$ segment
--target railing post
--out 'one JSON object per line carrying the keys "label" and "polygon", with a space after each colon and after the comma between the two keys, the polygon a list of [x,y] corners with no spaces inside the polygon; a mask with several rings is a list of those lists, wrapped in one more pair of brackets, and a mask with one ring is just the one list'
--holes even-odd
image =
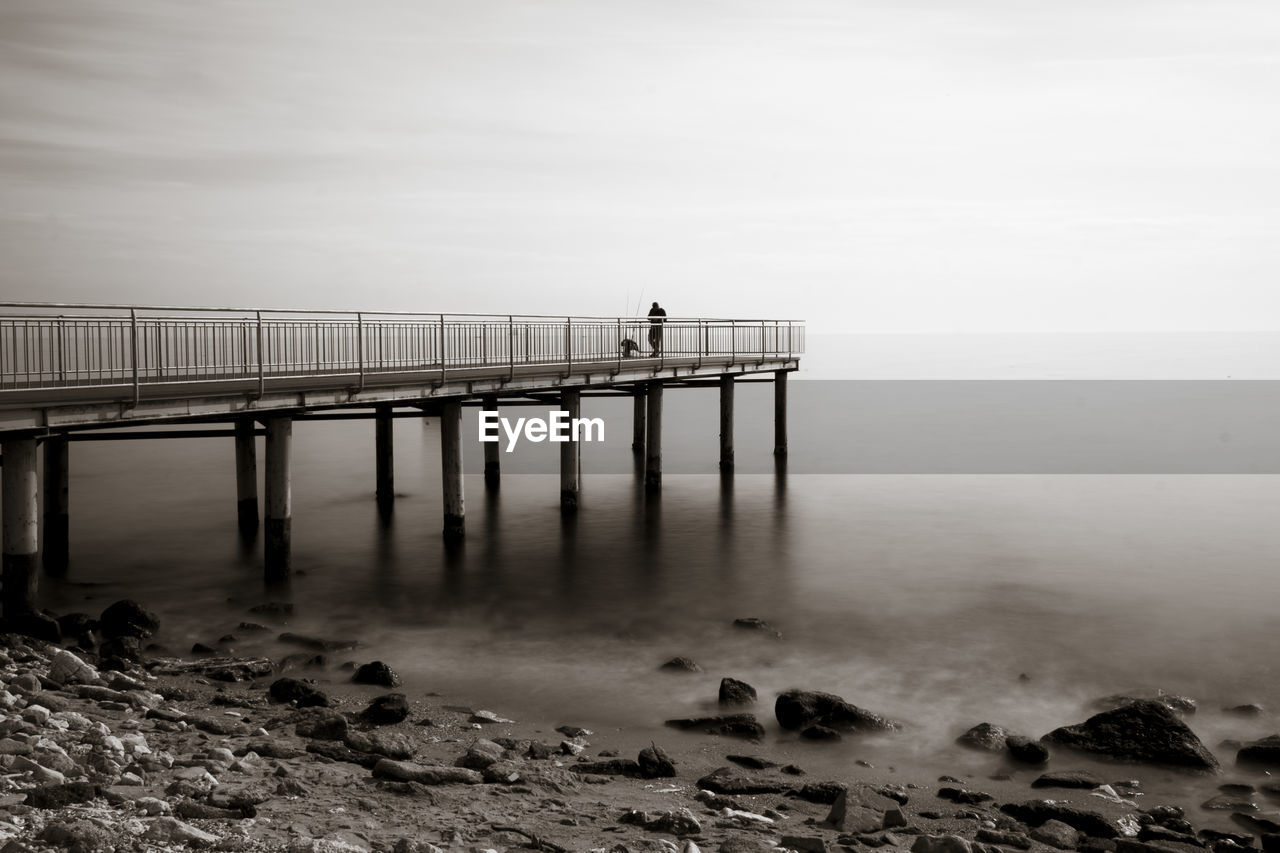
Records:
{"label": "railing post", "polygon": [[66,383],[66,355],[65,332],[65,324],[63,315],[59,315],[57,319],[59,368],[59,381],[64,384]]}
{"label": "railing post", "polygon": [[136,309],[130,308],[131,336],[131,349],[133,392],[133,404],[135,408],[139,405],[140,399],[139,360],[139,347]]}
{"label": "railing post", "polygon": [[509,366],[509,374],[508,381],[514,381],[515,359],[515,351],[516,343],[514,329],[513,315],[508,315],[508,339],[509,357],[510,361]]}
{"label": "railing post", "polygon": [[445,315],[439,314],[440,330],[440,385],[443,386],[446,380],[446,363],[447,359],[446,344],[446,336]]}
{"label": "railing post", "polygon": [[573,363],[572,340],[572,317],[566,317],[565,337],[566,355],[567,368],[565,378],[567,379],[572,372]]}
{"label": "railing post", "polygon": [[760,346],[761,356],[758,365],[763,363],[766,358],[766,327],[767,329],[766,321],[762,320],[761,323],[761,337]]}
{"label": "railing post", "polygon": [[357,347],[358,369],[358,382],[357,393],[363,390],[365,374],[365,361],[363,323],[363,318],[362,313],[357,312]]}
{"label": "railing post", "polygon": [[265,359],[264,334],[261,310],[255,312],[256,320],[257,357],[258,365],[258,399],[261,399],[265,394]]}
{"label": "railing post", "polygon": [[736,321],[731,319],[729,332],[730,342],[730,366],[734,366],[736,363]]}
{"label": "railing post", "polygon": [[618,346],[617,366],[615,374],[620,373],[622,365],[622,354],[623,348],[621,343],[624,337],[622,319],[618,317],[617,322]]}

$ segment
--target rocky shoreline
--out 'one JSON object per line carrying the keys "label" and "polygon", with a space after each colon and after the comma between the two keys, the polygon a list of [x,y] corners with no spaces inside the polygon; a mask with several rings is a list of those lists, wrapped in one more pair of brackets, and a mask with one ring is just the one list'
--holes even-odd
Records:
{"label": "rocky shoreline", "polygon": [[[338,674],[353,685],[347,692],[283,673],[326,663],[316,655],[352,645],[288,634],[279,639],[307,649],[280,661],[217,654],[215,645],[195,649],[196,659],[146,658],[143,644],[159,625],[155,616],[133,602],[122,600],[94,619],[83,615],[58,621],[65,645],[11,633],[0,637],[0,853],[65,850],[75,853],[192,849],[334,853],[415,853],[436,850],[661,851],[910,850],[914,853],[1002,853],[1077,849],[1083,853],[1187,853],[1280,850],[1280,788],[1268,775],[1280,765],[1280,735],[1240,745],[1236,760],[1261,780],[1222,784],[1210,810],[1231,816],[1235,830],[1195,826],[1182,808],[1144,800],[1141,778],[1109,782],[1086,771],[1047,765],[1052,758],[1091,753],[1126,762],[1116,773],[1138,773],[1146,766],[1217,775],[1222,768],[1180,717],[1189,711],[1182,696],[1113,697],[1098,714],[1035,739],[983,722],[961,736],[961,744],[991,755],[993,773],[984,779],[902,780],[856,764],[838,778],[817,778],[773,755],[754,688],[732,678],[720,683],[721,715],[669,721],[671,740],[622,755],[618,734],[590,732],[568,722],[513,721],[491,711],[444,703],[439,697],[405,695],[392,668],[373,660]],[[896,733],[903,725],[826,693],[794,689],[774,697],[770,723],[809,741],[834,740],[867,732]],[[1036,770],[1030,782],[998,769],[1006,764]]]}

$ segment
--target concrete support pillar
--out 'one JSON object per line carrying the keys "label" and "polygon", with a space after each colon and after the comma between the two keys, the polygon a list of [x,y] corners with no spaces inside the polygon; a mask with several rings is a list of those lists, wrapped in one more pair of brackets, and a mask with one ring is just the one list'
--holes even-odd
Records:
{"label": "concrete support pillar", "polygon": [[[580,488],[580,443],[575,440],[571,431],[569,440],[560,444],[560,503],[562,512],[571,513],[577,511]],[[581,417],[580,391],[574,389],[567,389],[561,392],[561,410],[568,413],[570,431],[574,421]]]}
{"label": "concrete support pillar", "polygon": [[645,451],[646,433],[646,421],[647,395],[645,387],[638,384],[634,392],[633,429],[633,441],[632,448],[633,452],[639,455],[643,455]]}
{"label": "concrete support pillar", "polygon": [[661,454],[662,408],[663,385],[661,381],[649,381],[647,392],[647,419],[645,463],[645,488],[649,491],[658,491],[661,487],[662,477]]}
{"label": "concrete support pillar", "polygon": [[465,509],[463,487],[463,461],[461,435],[461,402],[456,400],[443,403],[441,407],[441,463],[444,527],[443,532],[446,540],[459,540],[465,535]]}
{"label": "concrete support pillar", "polygon": [[37,443],[34,438],[6,438],[0,444],[0,451],[3,455],[3,469],[0,475],[0,510],[3,546],[2,570],[3,584],[2,606],[4,618],[16,618],[34,612],[38,579],[38,506]]}
{"label": "concrete support pillar", "polygon": [[289,416],[272,416],[266,420],[266,477],[265,481],[266,531],[264,550],[265,558],[265,579],[269,582],[283,582],[291,575],[291,479],[290,468],[292,420]]}
{"label": "concrete support pillar", "polygon": [[722,473],[732,473],[734,469],[734,403],[735,379],[732,374],[725,374],[720,377],[720,453],[719,468]]}
{"label": "concrete support pillar", "polygon": [[43,444],[44,468],[43,500],[44,506],[44,539],[42,563],[45,572],[50,575],[60,577],[65,574],[69,561],[69,442],[65,435],[48,437]]}
{"label": "concrete support pillar", "polygon": [[394,500],[394,476],[393,427],[394,423],[391,406],[380,406],[376,408],[375,423],[376,489],[376,500],[380,506],[389,506]]}
{"label": "concrete support pillar", "polygon": [[[499,487],[501,478],[501,468],[500,464],[501,442],[485,442],[483,446],[484,460],[484,479],[486,486],[490,491],[495,490]],[[493,396],[485,396],[482,400],[482,411],[498,412],[497,398]]]}
{"label": "concrete support pillar", "polygon": [[775,395],[775,441],[774,456],[784,458],[787,454],[787,379],[788,371],[775,371],[774,387]]}
{"label": "concrete support pillar", "polygon": [[260,521],[257,475],[256,430],[255,423],[252,419],[244,418],[235,421],[235,453],[238,527],[242,536],[250,538],[256,535]]}

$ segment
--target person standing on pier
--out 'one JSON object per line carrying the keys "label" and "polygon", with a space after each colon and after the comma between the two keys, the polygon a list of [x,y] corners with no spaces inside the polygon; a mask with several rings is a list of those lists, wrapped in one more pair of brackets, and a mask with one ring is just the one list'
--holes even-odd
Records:
{"label": "person standing on pier", "polygon": [[666,315],[665,310],[660,307],[658,302],[654,301],[648,315],[651,324],[648,338],[648,342],[651,347],[653,356],[658,356],[661,352],[663,340],[663,325]]}

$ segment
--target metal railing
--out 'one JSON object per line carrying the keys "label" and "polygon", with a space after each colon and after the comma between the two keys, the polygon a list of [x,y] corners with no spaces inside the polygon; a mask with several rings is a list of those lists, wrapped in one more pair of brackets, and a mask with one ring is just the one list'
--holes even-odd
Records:
{"label": "metal railing", "polygon": [[[662,326],[659,352],[650,351],[648,318],[313,311],[0,303],[0,391],[106,386],[131,386],[135,400],[144,385],[253,379],[264,390],[268,380],[329,376],[358,388],[379,374],[419,373],[433,381],[445,381],[452,372],[478,368],[505,369],[514,377],[517,368],[532,366],[559,367],[566,373],[591,365],[615,366],[616,371],[631,363],[714,359],[733,363],[794,358],[804,352],[804,325],[801,321],[670,317]],[[625,348],[629,339],[639,350]]]}

